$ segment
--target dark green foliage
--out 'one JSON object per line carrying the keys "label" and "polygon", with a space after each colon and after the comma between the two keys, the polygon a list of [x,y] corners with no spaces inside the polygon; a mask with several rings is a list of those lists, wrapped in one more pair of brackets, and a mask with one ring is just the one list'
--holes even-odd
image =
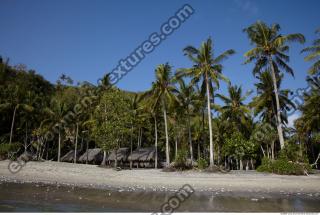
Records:
{"label": "dark green foliage", "polygon": [[4,143],[0,144],[0,155],[1,157],[5,157],[7,156],[9,152],[13,152],[18,150],[21,144],[19,143],[10,143],[12,144],[7,143]]}
{"label": "dark green foliage", "polygon": [[207,160],[203,158],[199,158],[197,161],[198,165],[198,168],[201,170],[203,170],[207,168],[208,166],[208,161]]}
{"label": "dark green foliage", "polygon": [[174,161],[174,166],[176,169],[180,169],[181,170],[190,168],[190,165],[187,164],[187,154],[188,156],[187,150],[183,149],[182,149],[178,151],[177,156]]}
{"label": "dark green foliage", "polygon": [[289,161],[286,157],[282,157],[277,160],[273,161],[265,157],[265,158],[262,159],[262,164],[257,169],[257,171],[262,172],[266,172],[278,174],[283,175],[304,175],[311,172],[311,167],[309,164],[305,163],[301,163]]}

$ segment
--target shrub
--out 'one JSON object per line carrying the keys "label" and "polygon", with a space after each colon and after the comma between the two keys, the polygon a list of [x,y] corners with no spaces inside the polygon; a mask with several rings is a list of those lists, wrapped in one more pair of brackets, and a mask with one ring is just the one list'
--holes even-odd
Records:
{"label": "shrub", "polygon": [[0,155],[1,157],[5,157],[7,156],[9,152],[13,152],[18,150],[19,149],[19,145],[21,144],[17,143],[10,143],[12,144],[6,143],[2,143],[4,144],[0,144]]}
{"label": "shrub", "polygon": [[257,168],[257,171],[262,172],[268,172],[283,175],[303,175],[311,172],[311,167],[309,164],[289,161],[286,157],[282,156],[277,160],[271,161],[271,160],[267,158],[263,158],[262,160],[262,164]]}
{"label": "shrub", "polygon": [[202,158],[199,158],[197,162],[198,164],[198,168],[202,170],[207,168],[208,167],[208,163],[206,159]]}
{"label": "shrub", "polygon": [[187,164],[187,154],[188,154],[186,150],[182,149],[177,153],[177,155],[174,161],[174,167],[178,169],[186,169],[190,167]]}

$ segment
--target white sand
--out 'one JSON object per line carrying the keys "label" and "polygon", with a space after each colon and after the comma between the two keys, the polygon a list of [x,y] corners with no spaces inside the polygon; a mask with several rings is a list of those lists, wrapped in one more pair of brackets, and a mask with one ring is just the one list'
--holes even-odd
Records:
{"label": "white sand", "polygon": [[126,170],[118,171],[111,169],[102,168],[92,165],[51,162],[28,162],[17,174],[12,174],[8,169],[9,161],[0,161],[0,181],[28,182],[55,184],[60,184],[85,187],[125,189],[133,190],[142,189],[158,191],[173,191],[177,190],[185,184],[190,184],[196,191],[213,191],[226,192],[230,191],[235,192],[247,192],[296,193],[314,193],[318,196],[320,192],[320,174],[315,174],[307,176],[283,176],[272,174],[264,174],[253,171],[235,171],[226,174],[220,173],[207,173],[194,171],[176,172],[162,172],[161,170],[149,169]]}

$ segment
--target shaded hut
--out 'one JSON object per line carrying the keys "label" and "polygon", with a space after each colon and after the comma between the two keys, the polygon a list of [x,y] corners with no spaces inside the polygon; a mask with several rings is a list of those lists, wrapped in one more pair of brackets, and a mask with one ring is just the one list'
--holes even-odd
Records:
{"label": "shaded hut", "polygon": [[126,164],[128,156],[130,152],[129,148],[119,148],[119,149],[111,151],[107,158],[107,161],[109,165],[111,165],[115,164],[116,159],[117,161],[117,165],[124,166]]}
{"label": "shaded hut", "polygon": [[139,148],[134,151],[129,155],[128,160],[130,163],[130,168],[132,168],[132,166],[139,167],[145,167],[150,168],[155,167],[155,158],[156,152],[155,147],[150,147],[146,148]]}
{"label": "shaded hut", "polygon": [[103,157],[103,150],[99,148],[95,148],[93,149],[89,149],[83,154],[79,157],[78,161],[82,163],[87,163],[96,164],[101,164]]}
{"label": "shaded hut", "polygon": [[[70,150],[69,152],[62,157],[61,158],[60,160],[63,162],[74,162],[74,150]],[[77,151],[77,162],[79,159],[80,151]]]}

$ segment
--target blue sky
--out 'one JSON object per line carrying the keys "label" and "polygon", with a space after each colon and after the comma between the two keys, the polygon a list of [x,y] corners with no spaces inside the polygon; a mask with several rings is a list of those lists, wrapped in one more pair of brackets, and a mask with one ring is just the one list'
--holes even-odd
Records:
{"label": "blue sky", "polygon": [[[211,36],[214,41],[216,54],[233,47],[237,53],[225,62],[225,75],[235,84],[242,85],[245,90],[254,89],[254,79],[251,72],[252,65],[242,65],[244,60],[243,53],[249,49],[250,45],[246,35],[242,32],[244,28],[258,20],[262,20],[270,24],[276,22],[282,25],[282,33],[303,33],[308,40],[305,46],[309,44],[315,37],[314,30],[320,26],[320,0],[310,0],[306,1],[298,0],[255,0],[176,1],[164,1],[80,0],[0,0],[0,15],[1,24],[0,43],[0,55],[10,58],[10,64],[24,63],[29,69],[34,69],[50,81],[54,83],[63,72],[77,81],[88,81],[94,83],[107,72],[115,67],[120,59],[126,57],[154,31],[159,31],[161,24],[174,14],[180,7],[186,3],[190,4],[195,10],[195,14],[163,42],[134,69],[116,85],[121,88],[132,91],[139,91],[148,89],[154,79],[154,70],[157,64],[169,62],[174,69],[191,66],[190,62],[183,54],[182,49],[187,45],[200,46],[201,42]],[[293,45],[290,52],[291,60],[290,64],[295,70],[296,78],[287,75],[282,88],[294,89],[306,86],[305,78],[307,69],[310,65],[303,61],[303,56],[299,53],[304,45]],[[226,93],[226,84],[222,84],[220,93]]]}

